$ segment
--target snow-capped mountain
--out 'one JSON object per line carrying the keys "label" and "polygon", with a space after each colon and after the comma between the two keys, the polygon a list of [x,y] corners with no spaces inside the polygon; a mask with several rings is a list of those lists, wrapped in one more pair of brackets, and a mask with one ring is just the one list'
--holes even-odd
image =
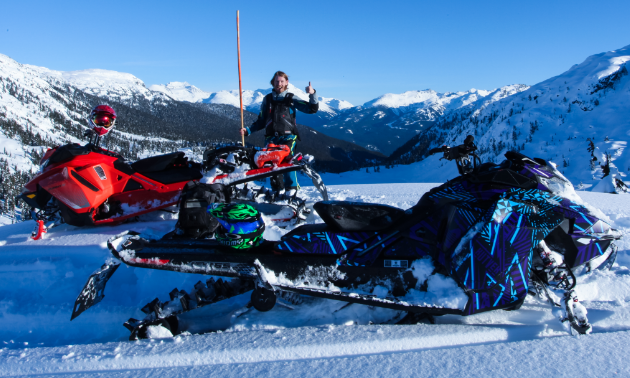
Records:
{"label": "snow-capped mountain", "polygon": [[473,89],[463,92],[455,92],[439,93],[432,90],[410,91],[399,94],[386,94],[370,101],[360,106],[344,110],[340,115],[330,120],[323,128],[324,132],[334,137],[350,141],[376,151],[380,151],[388,155],[416,135],[432,125],[435,121],[448,112],[464,107],[486,98],[490,101],[497,101],[497,95],[507,95],[519,90],[524,90],[527,86],[513,85],[490,91]]}
{"label": "snow-capped mountain", "polygon": [[[196,87],[185,82],[172,82],[166,85],[152,85],[148,89],[161,92],[178,101],[199,102],[214,104],[225,104],[240,108],[239,90],[224,90],[216,92],[205,92]],[[322,120],[326,120],[335,116],[342,110],[352,107],[352,104],[346,101],[332,98],[318,97],[320,104],[319,112],[315,115],[300,115],[299,122],[309,126],[317,126],[321,125]],[[271,87],[266,89],[250,90],[243,90],[243,108],[257,115],[260,110],[260,106],[264,97],[273,90]],[[309,98],[306,92],[289,83],[288,91],[294,94],[295,97],[308,101]]]}
{"label": "snow-capped mountain", "polygon": [[167,102],[168,98],[161,93],[148,89],[145,85],[143,81],[131,74],[108,70],[98,69],[91,69],[75,71],[56,71],[41,67],[26,65],[43,77],[47,77],[57,82],[61,82],[79,89],[91,95],[117,101],[132,106],[141,99],[145,101],[156,101]]}
{"label": "snow-capped mountain", "polygon": [[478,90],[474,88],[465,92],[456,92],[438,93],[430,89],[418,91],[408,91],[401,94],[386,94],[364,104],[362,108],[377,107],[384,107],[394,109],[401,112],[406,112],[417,109],[439,108],[440,106],[444,110],[455,109],[473,102],[480,98],[488,95],[491,91]]}
{"label": "snow-capped mountain", "polygon": [[153,91],[161,92],[178,101],[184,101],[196,103],[208,98],[211,94],[210,92],[206,92],[186,82],[171,82],[165,85],[160,84],[158,85],[152,85],[148,88]]}
{"label": "snow-capped mountain", "polygon": [[[614,178],[624,180],[630,168],[630,156],[626,151],[630,126],[630,79],[627,66],[630,59],[630,45],[620,49],[590,56],[583,63],[575,65],[562,74],[493,102],[478,101],[456,111],[448,113],[436,122],[434,126],[415,137],[391,157],[400,162],[418,161],[426,157],[428,149],[444,144],[459,145],[467,135],[474,135],[483,161],[500,161],[507,150],[517,150],[529,156],[552,160],[574,184],[584,187],[600,185],[596,190],[611,191],[614,187]],[[434,157],[423,160],[422,169],[434,173],[436,181],[451,178],[455,176],[454,165],[446,164],[446,169],[440,168],[446,163],[438,163]],[[600,182],[606,171],[610,171],[606,179]]]}

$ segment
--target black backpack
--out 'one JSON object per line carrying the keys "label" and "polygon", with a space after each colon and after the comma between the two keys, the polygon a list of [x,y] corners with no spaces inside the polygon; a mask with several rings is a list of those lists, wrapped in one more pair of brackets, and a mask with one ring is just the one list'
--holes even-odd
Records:
{"label": "black backpack", "polygon": [[298,140],[301,140],[296,123],[296,115],[291,109],[293,102],[293,93],[287,93],[282,100],[277,101],[273,99],[273,94],[269,93],[265,98],[266,110],[264,110],[266,126],[266,137],[275,137],[287,135],[296,135]]}
{"label": "black backpack", "polygon": [[230,202],[229,194],[227,188],[222,184],[205,184],[194,181],[190,181],[184,188],[180,197],[179,206],[179,219],[177,223],[174,237],[204,238],[213,234],[216,229],[219,225],[218,221],[210,215],[207,211],[208,206],[213,203],[219,203]]}

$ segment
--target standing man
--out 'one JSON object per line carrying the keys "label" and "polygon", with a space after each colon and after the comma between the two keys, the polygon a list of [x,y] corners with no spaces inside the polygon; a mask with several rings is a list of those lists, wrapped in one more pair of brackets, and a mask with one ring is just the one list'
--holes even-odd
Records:
{"label": "standing man", "polygon": [[[265,144],[289,145],[292,154],[297,140],[301,140],[298,131],[296,121],[296,110],[309,114],[317,113],[319,107],[315,89],[310,84],[305,90],[309,96],[309,102],[303,101],[294,97],[292,93],[287,92],[289,81],[288,75],[281,71],[276,71],[271,81],[273,88],[272,92],[265,96],[261,104],[261,110],[257,119],[251,126],[241,130],[241,134],[248,136],[257,131],[265,129]],[[271,185],[273,189],[278,191],[287,190],[291,196],[299,189],[296,172],[284,173],[284,180],[280,174],[271,178]]]}

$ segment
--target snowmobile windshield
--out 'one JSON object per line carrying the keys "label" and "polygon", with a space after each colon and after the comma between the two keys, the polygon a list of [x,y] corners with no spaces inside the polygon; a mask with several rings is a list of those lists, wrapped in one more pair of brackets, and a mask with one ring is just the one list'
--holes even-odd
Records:
{"label": "snowmobile windshield", "polygon": [[554,194],[558,195],[565,198],[572,199],[578,198],[578,197],[571,182],[558,170],[553,162],[548,161],[546,166],[538,168],[541,174],[537,174],[537,180]]}

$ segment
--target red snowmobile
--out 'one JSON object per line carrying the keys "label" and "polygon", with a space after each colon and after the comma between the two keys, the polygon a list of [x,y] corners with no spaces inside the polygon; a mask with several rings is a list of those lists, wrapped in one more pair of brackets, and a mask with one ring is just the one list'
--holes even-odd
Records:
{"label": "red snowmobile", "polygon": [[[310,214],[310,209],[306,207],[305,199],[297,197],[297,193],[291,194],[275,189],[270,190],[262,186],[256,189],[249,188],[248,183],[267,178],[275,179],[285,173],[289,172],[300,171],[310,178],[324,200],[328,200],[327,189],[320,176],[311,166],[314,161],[312,156],[299,153],[292,155],[289,146],[270,144],[263,148],[247,147],[240,145],[227,145],[223,144],[209,148],[205,151],[203,161],[203,169],[206,173],[204,180],[210,183],[224,185],[225,191],[230,192],[226,196],[237,202],[251,201],[254,206],[264,214],[271,216],[271,220],[280,227],[301,222]],[[277,211],[282,208],[292,211]],[[236,187],[243,184],[242,188]]]}
{"label": "red snowmobile", "polygon": [[188,161],[183,152],[177,152],[146,158],[129,164],[119,154],[99,147],[100,139],[113,127],[116,116],[114,110],[110,106],[100,105],[93,109],[89,122],[94,127],[85,134],[90,137],[88,145],[70,144],[49,149],[41,160],[40,170],[25,186],[22,194],[18,197],[31,207],[31,214],[37,225],[32,235],[33,239],[38,240],[46,230],[61,223],[66,223],[76,226],[117,224],[140,215],[177,204],[182,189],[188,181],[201,179],[201,164]]}
{"label": "red snowmobile", "polygon": [[244,147],[240,145],[221,145],[205,150],[203,160],[203,169],[207,172],[206,177],[211,179],[211,183],[219,183],[230,186],[234,186],[274,176],[281,175],[286,172],[301,171],[311,179],[314,185],[321,194],[324,200],[328,199],[327,190],[320,176],[310,166],[314,161],[314,157],[299,153],[292,155],[289,146],[269,144],[263,148]]}

